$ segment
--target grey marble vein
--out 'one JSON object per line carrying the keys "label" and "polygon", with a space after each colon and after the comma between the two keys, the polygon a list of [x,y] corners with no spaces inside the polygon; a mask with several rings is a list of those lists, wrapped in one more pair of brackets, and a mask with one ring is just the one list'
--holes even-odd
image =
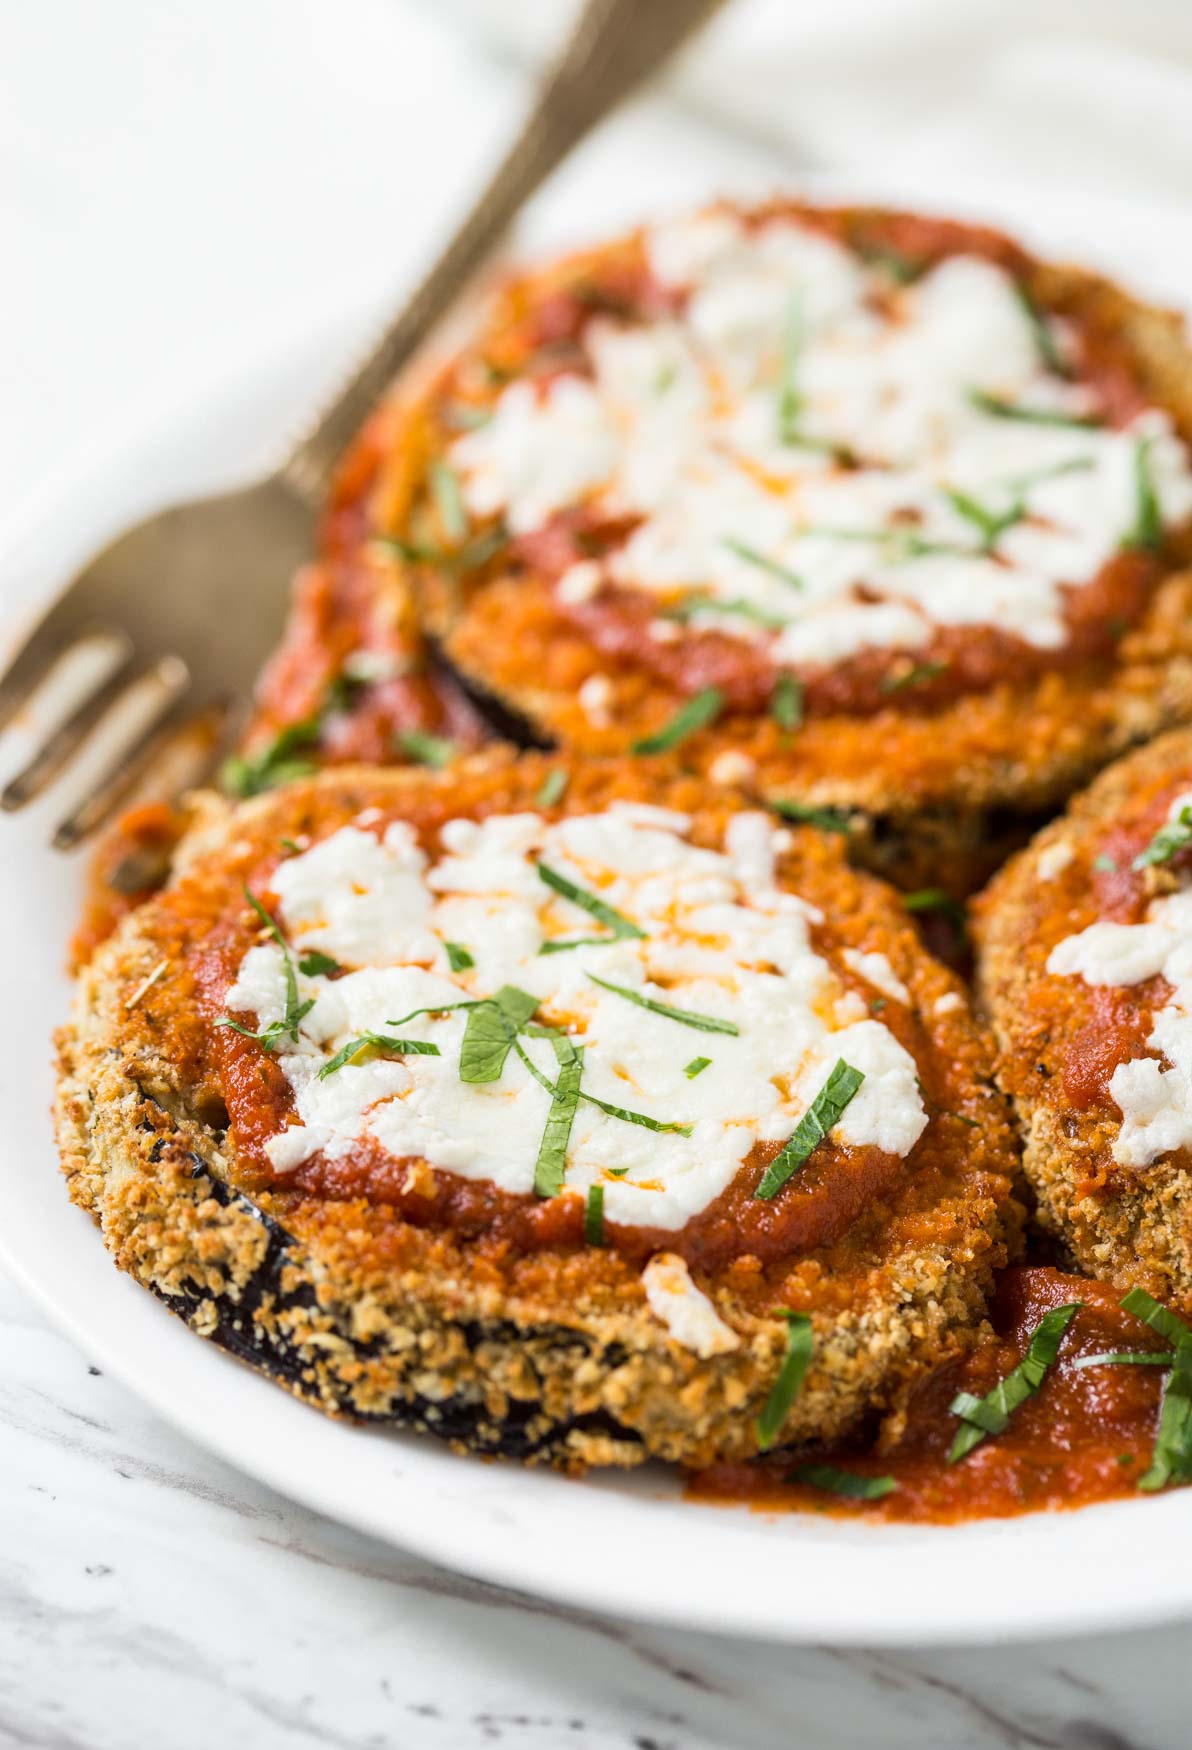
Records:
{"label": "grey marble vein", "polygon": [[327,1521],[255,1484],[174,1433],[52,1331],[18,1289],[0,1280],[0,1745],[45,1750],[241,1750],[481,1750],[492,1745],[541,1750],[859,1750],[1185,1750],[1190,1741],[1184,1692],[1192,1632],[1185,1628],[1002,1650],[902,1653],[782,1647],[651,1628],[563,1608],[442,1570]]}

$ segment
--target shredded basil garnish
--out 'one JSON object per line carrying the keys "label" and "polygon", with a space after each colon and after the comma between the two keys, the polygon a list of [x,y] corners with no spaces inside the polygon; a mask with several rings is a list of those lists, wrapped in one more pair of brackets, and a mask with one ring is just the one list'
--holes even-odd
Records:
{"label": "shredded basil garnish", "polygon": [[443,770],[457,754],[456,744],[452,740],[415,728],[395,731],[394,740],[397,748],[415,762],[435,770]]}
{"label": "shredded basil garnish", "polygon": [[1014,283],[1014,292],[1029,325],[1040,361],[1049,370],[1066,379],[1072,379],[1072,369],[1061,353],[1055,336],[1046,318],[1037,306],[1028,290],[1019,282]]}
{"label": "shredded basil garnish", "polygon": [[969,402],[979,410],[993,417],[1043,425],[1087,429],[1100,427],[1105,422],[1097,416],[1068,414],[1055,410],[1020,405],[1001,396],[972,387],[968,392]]}
{"label": "shredded basil garnish", "polygon": [[712,1060],[705,1056],[698,1056],[690,1061],[684,1068],[684,1073],[687,1079],[691,1080],[700,1074],[711,1064]]}
{"label": "shredded basil garnish", "polygon": [[800,1169],[838,1121],[864,1081],[864,1073],[839,1058],[790,1138],[767,1168],[754,1194],[755,1199],[767,1200],[773,1197],[794,1173]]}
{"label": "shredded basil garnish", "polygon": [[244,897],[282,951],[284,964],[286,1000],[283,1018],[259,1032],[254,1032],[226,1016],[218,1019],[215,1025],[229,1028],[242,1036],[256,1041],[269,1051],[280,1038],[290,1037],[296,1046],[299,1042],[299,1024],[316,1004],[314,997],[300,1003],[295,964],[288,944],[277,922],[257,897],[243,884]]}
{"label": "shredded basil garnish", "polygon": [[787,446],[796,446],[799,441],[797,423],[802,407],[802,398],[799,392],[796,379],[799,357],[803,344],[805,332],[802,290],[792,292],[788,305],[784,327],[782,363],[778,397],[778,426],[780,443]]}
{"label": "shredded basil garnish", "polygon": [[500,1079],[510,1050],[515,1044],[517,1031],[529,1020],[537,1007],[537,999],[516,987],[504,985],[491,998],[477,1002],[469,1014],[462,1043],[459,1070],[460,1081],[471,1084],[491,1083]]}
{"label": "shredded basil garnish", "polygon": [[770,798],[767,802],[769,808],[783,818],[797,823],[815,826],[820,830],[849,836],[851,832],[850,816],[841,809],[807,804],[792,798]]}
{"label": "shredded basil garnish", "polygon": [[371,1032],[366,1032],[346,1043],[319,1071],[319,1080],[325,1079],[362,1055],[374,1054],[440,1056],[439,1047],[431,1042],[412,1040]]}
{"label": "shredded basil garnish", "polygon": [[803,580],[793,571],[737,538],[727,536],[722,538],[722,545],[749,564],[795,589],[800,590],[804,588]]}
{"label": "shredded basil garnish", "polygon": [[1174,1351],[1118,1351],[1116,1352],[1103,1352],[1079,1358],[1073,1362],[1073,1366],[1078,1369],[1102,1365],[1142,1365],[1171,1366],[1174,1360]]}
{"label": "shredded basil garnish", "polygon": [[787,1475],[785,1481],[802,1483],[845,1498],[868,1501],[882,1498],[897,1490],[896,1480],[889,1476],[866,1476],[823,1463],[808,1463],[798,1467]]}
{"label": "shredded basil garnish", "polygon": [[691,596],[664,609],[661,617],[687,622],[701,612],[712,612],[747,619],[771,631],[781,630],[791,624],[790,618],[770,612],[745,598],[720,599],[705,594]]}
{"label": "shredded basil garnish", "polygon": [[314,761],[300,755],[317,749],[320,741],[322,717],[316,714],[286,727],[256,753],[232,756],[224,762],[219,775],[224,788],[235,796],[246,799],[283,784],[314,774],[319,769]]}
{"label": "shredded basil garnish", "polygon": [[775,1443],[801,1387],[813,1355],[814,1340],[812,1322],[809,1315],[784,1309],[776,1309],[787,1325],[787,1345],[786,1354],[756,1423],[756,1433],[759,1450],[764,1451]]}
{"label": "shredded basil garnish", "polygon": [[879,690],[885,694],[891,694],[930,682],[948,671],[948,662],[925,662],[912,664],[905,672],[884,676],[879,684]]}
{"label": "shredded basil garnish", "polygon": [[602,988],[658,1015],[702,1031],[739,1036],[739,1028],[732,1022],[676,1007],[649,997],[637,990],[601,978],[589,972],[588,978]]}
{"label": "shredded basil garnish", "polygon": [[694,733],[712,723],[720,715],[724,705],[724,694],[715,686],[703,689],[688,700],[666,725],[653,734],[635,741],[630,750],[637,755],[651,755],[666,752],[677,746]]}
{"label": "shredded basil garnish", "polygon": [[556,806],[562,799],[568,786],[569,777],[567,771],[557,767],[546,775],[537,793],[536,800],[538,807],[549,808]]}
{"label": "shredded basil garnish", "polygon": [[1192,805],[1184,805],[1176,818],[1165,823],[1155,834],[1144,850],[1133,859],[1131,866],[1135,871],[1164,864],[1192,845]]}
{"label": "shredded basil garnish", "polygon": [[597,1183],[590,1186],[586,1199],[584,1223],[585,1240],[590,1246],[600,1247],[604,1246],[604,1188],[602,1184]]}
{"label": "shredded basil garnish", "polygon": [[1192,1331],[1184,1321],[1140,1288],[1133,1288],[1120,1302],[1122,1308],[1139,1318],[1173,1345],[1173,1364],[1164,1387],[1158,1427],[1148,1470],[1139,1480],[1138,1488],[1145,1492],[1155,1492],[1171,1484],[1182,1484],[1192,1481]]}
{"label": "shredded basil garnish", "polygon": [[1136,509],[1134,523],[1122,542],[1124,548],[1132,550],[1155,551],[1161,544],[1163,531],[1161,510],[1150,467],[1150,455],[1153,438],[1143,438],[1134,445],[1133,464]]}
{"label": "shredded basil garnish", "polygon": [[946,918],[960,940],[965,940],[967,933],[967,919],[964,904],[942,888],[925,888],[901,895],[905,910],[913,914],[934,912]]}
{"label": "shredded basil garnish", "polygon": [[446,461],[438,460],[432,464],[429,477],[431,493],[444,534],[456,546],[466,540],[469,530],[469,521],[458,474]]}
{"label": "shredded basil garnish", "polygon": [[444,941],[444,947],[447,954],[450,971],[457,972],[472,969],[475,965],[474,957],[468,949],[461,944],[450,941]]}
{"label": "shredded basil garnish", "polygon": [[951,1401],[950,1410],[965,1424],[958,1430],[948,1455],[948,1463],[953,1464],[965,1457],[987,1436],[1004,1432],[1014,1411],[1040,1388],[1049,1369],[1056,1359],[1065,1332],[1083,1303],[1066,1304],[1049,1310],[1035,1327],[1022,1360],[985,1396],[978,1398],[967,1392],[961,1392]]}
{"label": "shredded basil garnish", "polygon": [[[578,1096],[581,1102],[596,1107],[607,1115],[657,1133],[690,1135],[693,1125],[656,1120],[643,1113],[611,1104],[581,1091]],[[519,1040],[514,1039],[513,1049],[529,1073],[553,1098],[556,1092],[555,1086],[537,1067],[522,1047]],[[554,1039],[567,1037],[557,1029],[539,1026],[524,1028],[529,1036]]]}
{"label": "shredded basil garnish", "polygon": [[793,732],[801,726],[803,719],[803,686],[797,678],[789,674],[780,674],[771,693],[770,712],[780,728],[789,733]]}
{"label": "shredded basil garnish", "polygon": [[299,970],[306,976],[326,976],[343,970],[339,962],[329,955],[318,950],[310,950],[299,961]]}
{"label": "shredded basil garnish", "polygon": [[[645,933],[629,919],[592,893],[580,887],[568,878],[544,863],[538,861],[536,868],[540,879],[555,892],[573,903],[612,931],[614,939],[644,939]],[[579,946],[579,943],[569,943],[565,946]],[[543,951],[550,951],[549,943]]]}
{"label": "shredded basil garnish", "polygon": [[534,1190],[540,1198],[554,1197],[561,1191],[565,1176],[567,1147],[578,1102],[584,1053],[562,1034],[552,1032],[550,1041],[559,1065],[559,1071],[535,1167]]}

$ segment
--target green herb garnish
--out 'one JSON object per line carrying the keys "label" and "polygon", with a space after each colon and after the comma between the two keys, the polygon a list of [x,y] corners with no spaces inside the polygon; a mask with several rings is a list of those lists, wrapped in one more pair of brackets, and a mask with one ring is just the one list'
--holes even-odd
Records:
{"label": "green herb garnish", "polygon": [[791,734],[801,726],[803,719],[803,686],[795,676],[783,673],[777,678],[770,696],[770,713],[781,729]]}
{"label": "green herb garnish", "polygon": [[1161,545],[1163,532],[1161,511],[1150,467],[1150,454],[1153,438],[1144,438],[1134,445],[1133,465],[1136,509],[1133,526],[1122,541],[1122,547],[1131,550],[1154,551]]}
{"label": "green herb garnish", "polygon": [[585,1240],[590,1246],[600,1247],[604,1246],[604,1188],[602,1184],[596,1183],[589,1187],[585,1206],[584,1229]]}
{"label": "green herb garnish", "polygon": [[879,684],[879,690],[885,694],[896,693],[932,681],[948,671],[948,662],[924,662],[912,664],[909,669],[899,674],[883,676]]}
{"label": "green herb garnish", "polygon": [[1174,1360],[1174,1351],[1119,1351],[1117,1352],[1103,1352],[1079,1358],[1073,1362],[1073,1366],[1078,1369],[1101,1365],[1142,1365],[1171,1366]]}
{"label": "green herb garnish", "polygon": [[[629,919],[589,891],[580,887],[546,864],[540,862],[535,866],[540,879],[551,889],[583,910],[611,930],[613,939],[644,939],[645,933]],[[585,945],[578,942],[557,945],[567,947]],[[552,944],[545,944],[543,951],[552,951]]]}
{"label": "green herb garnish", "polygon": [[1027,289],[1019,282],[1014,283],[1014,292],[1030,327],[1035,345],[1041,362],[1049,370],[1066,379],[1071,379],[1073,373],[1069,365],[1059,350],[1056,339],[1046,318],[1039,309]]}
{"label": "green herb garnish", "polygon": [[431,1042],[412,1040],[371,1032],[366,1032],[351,1040],[320,1069],[318,1079],[325,1079],[346,1065],[366,1055],[370,1056],[378,1054],[399,1055],[441,1056],[439,1047]]}
{"label": "green herb garnish", "polygon": [[231,756],[221,767],[220,778],[224,788],[235,796],[246,799],[288,782],[312,775],[319,768],[312,759],[300,757],[307,752],[317,750],[320,740],[322,717],[317,714],[283,728],[269,743],[253,754]]}
{"label": "green herb garnish", "polygon": [[431,465],[429,478],[432,497],[444,534],[456,546],[466,540],[469,530],[469,520],[458,474],[446,461],[438,460]]}
{"label": "green herb garnish", "polygon": [[1048,1311],[1035,1327],[1022,1360],[985,1396],[978,1398],[967,1392],[960,1392],[952,1401],[950,1409],[964,1424],[957,1433],[948,1455],[948,1463],[953,1464],[965,1457],[987,1436],[1004,1432],[1014,1411],[1040,1388],[1049,1369],[1056,1359],[1063,1336],[1082,1303],[1068,1303]]}
{"label": "green herb garnish", "polygon": [[703,1072],[710,1064],[712,1060],[704,1056],[698,1056],[690,1061],[684,1068],[684,1073],[687,1079],[691,1080]]}
{"label": "green herb garnish", "polygon": [[890,1476],[869,1477],[822,1463],[809,1463],[800,1466],[786,1476],[786,1481],[802,1483],[842,1497],[858,1500],[877,1500],[897,1490],[897,1482]]}
{"label": "green herb garnish", "polygon": [[773,1445],[799,1392],[812,1358],[814,1343],[812,1322],[809,1315],[784,1309],[776,1309],[787,1325],[787,1345],[786,1354],[755,1426],[759,1450],[764,1451]]}
{"label": "green herb garnish", "polygon": [[695,694],[685,703],[666,725],[654,733],[633,743],[630,751],[637,755],[653,755],[671,750],[694,733],[712,723],[720,714],[724,705],[724,695],[718,687],[708,687]]}
{"label": "green herb garnish", "polygon": [[1120,1302],[1122,1308],[1139,1318],[1173,1345],[1173,1365],[1164,1387],[1159,1422],[1149,1468],[1139,1480],[1138,1488],[1145,1492],[1156,1492],[1171,1483],[1181,1484],[1192,1481],[1192,1331],[1184,1321],[1140,1288],[1133,1288]]}
{"label": "green herb garnish", "polygon": [[[611,1104],[581,1091],[578,1097],[581,1102],[590,1105],[619,1120],[662,1134],[675,1134],[690,1135],[693,1128],[690,1124],[660,1121],[634,1110]],[[554,1098],[557,1088],[537,1067],[515,1037],[513,1048],[523,1065],[540,1086]],[[553,1041],[565,1037],[558,1029],[540,1026],[534,1026],[524,1029],[529,1036],[547,1038]]]}
{"label": "green herb garnish", "polygon": [[821,807],[789,798],[769,798],[767,804],[769,808],[783,818],[797,823],[812,825],[825,832],[833,832],[848,836],[851,832],[850,817],[845,811],[830,807]]}
{"label": "green herb garnish", "polygon": [[396,731],[394,737],[395,745],[413,761],[435,770],[442,770],[450,763],[458,751],[456,745],[452,740],[415,728]]}
{"label": "green herb garnish", "polygon": [[905,910],[913,914],[934,912],[947,919],[957,936],[962,940],[967,936],[967,919],[964,904],[942,888],[925,888],[901,895]]}
{"label": "green herb garnish", "polygon": [[782,359],[778,398],[778,426],[780,443],[787,446],[795,446],[799,443],[798,420],[802,407],[802,399],[796,381],[799,356],[805,338],[805,327],[802,292],[797,290],[790,296],[784,326]]}
{"label": "green herb garnish", "polygon": [[602,988],[656,1014],[701,1031],[739,1036],[739,1028],[732,1022],[676,1007],[654,999],[633,988],[614,983],[589,972],[588,978]]}
{"label": "green herb garnish", "polygon": [[1144,850],[1133,859],[1131,866],[1135,871],[1164,864],[1192,845],[1192,805],[1184,805],[1174,819],[1167,821],[1155,834]]}
{"label": "green herb garnish", "polygon": [[1101,854],[1092,860],[1091,866],[1094,871],[1106,873],[1116,873],[1118,866],[1115,859],[1105,854]]}
{"label": "green herb garnish", "polygon": [[471,1084],[492,1083],[501,1078],[510,1049],[515,1045],[517,1032],[530,1018],[537,1007],[537,998],[515,987],[504,985],[491,998],[479,1001],[471,1009],[462,1042],[459,1070],[460,1081]]}
{"label": "green herb garnish", "polygon": [[554,1197],[561,1191],[565,1175],[567,1146],[578,1102],[584,1053],[562,1034],[552,1033],[550,1040],[560,1067],[535,1167],[534,1190],[540,1198]]}
{"label": "green herb garnish", "polygon": [[775,614],[744,598],[718,599],[709,595],[694,595],[663,610],[662,617],[686,622],[701,612],[711,612],[744,618],[772,631],[782,630],[791,623],[790,618]]}
{"label": "green herb garnish", "polygon": [[468,949],[461,944],[450,941],[444,941],[444,947],[448,958],[450,970],[454,972],[469,970],[475,967],[474,958]]}
{"label": "green herb garnish", "polygon": [[280,1038],[290,1037],[296,1046],[299,1042],[299,1024],[316,1004],[314,997],[300,1003],[295,964],[288,944],[277,922],[263,904],[244,883],[242,891],[246,900],[282,951],[284,966],[286,993],[285,1011],[282,1019],[272,1023],[260,1032],[254,1032],[226,1016],[218,1018],[216,1025],[229,1028],[244,1037],[254,1040],[270,1051]]}
{"label": "green herb garnish", "polygon": [[561,768],[555,768],[546,775],[536,795],[537,805],[542,808],[550,808],[556,806],[562,799],[568,786],[569,774]]}
{"label": "green herb garnish", "polygon": [[335,958],[319,950],[311,950],[302,956],[299,962],[299,970],[306,976],[325,976],[343,971],[342,966]]}
{"label": "green herb garnish", "polygon": [[993,417],[1041,425],[1087,429],[1101,427],[1104,422],[1098,416],[1069,414],[1054,410],[1021,405],[1001,396],[976,388],[968,390],[968,399],[975,408]]}
{"label": "green herb garnish", "polygon": [[865,1079],[862,1073],[839,1058],[786,1144],[767,1168],[754,1194],[755,1199],[769,1200],[806,1161],[838,1121]]}
{"label": "green herb garnish", "polygon": [[768,557],[756,549],[735,537],[722,537],[722,545],[744,561],[793,588],[799,590],[804,588],[803,580],[793,571],[779,562]]}

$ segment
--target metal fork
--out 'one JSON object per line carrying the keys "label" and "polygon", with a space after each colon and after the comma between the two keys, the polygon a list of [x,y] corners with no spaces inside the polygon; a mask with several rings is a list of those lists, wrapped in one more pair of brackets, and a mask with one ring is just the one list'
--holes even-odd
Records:
{"label": "metal fork", "polygon": [[92,558],[46,613],[0,679],[0,731],[49,676],[75,681],[69,705],[29,761],[0,792],[0,809],[17,810],[42,792],[94,738],[103,738],[106,755],[100,776],[59,824],[52,839],[58,849],[73,847],[100,825],[146,770],[183,713],[232,712],[247,699],[262,662],[279,635],[290,576],[313,549],[316,514],[334,464],[365,416],[476,273],[522,206],[571,149],[717,10],[724,0],[589,0],[549,72],[524,127],[449,245],[346,387],[269,478],[244,489],[167,509],[133,526]]}

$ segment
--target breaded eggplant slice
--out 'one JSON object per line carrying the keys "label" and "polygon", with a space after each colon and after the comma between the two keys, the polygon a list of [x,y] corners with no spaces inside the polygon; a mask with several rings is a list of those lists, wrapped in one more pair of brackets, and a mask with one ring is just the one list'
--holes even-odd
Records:
{"label": "breaded eggplant slice", "polygon": [[1183,322],[1078,269],[1041,263],[1002,235],[972,226],[871,209],[815,209],[779,202],[752,212],[722,207],[529,272],[509,285],[474,340],[432,388],[390,420],[390,449],[365,501],[395,571],[413,581],[426,626],[465,684],[542,741],[606,756],[661,745],[688,767],[763,796],[840,812],[858,859],[906,886],[967,890],[1114,754],[1192,714],[1191,375]]}
{"label": "breaded eggplant slice", "polygon": [[1065,1245],[1082,1269],[1122,1286],[1140,1285],[1159,1298],[1192,1311],[1192,1053],[1188,1041],[1192,1000],[1186,968],[1192,961],[1192,732],[1178,729],[1112,766],[998,875],[977,903],[980,990],[999,1046],[999,1076],[1015,1107],[1025,1139],[1025,1172],[1038,1200],[1038,1217]]}
{"label": "breaded eggplant slice", "polygon": [[[781,825],[742,798],[626,761],[576,764],[490,752],[444,773],[340,768],[229,809],[213,802],[170,888],[127,919],[86,968],[61,1046],[58,1134],[72,1198],[95,1217],[116,1260],[192,1325],[319,1408],[428,1430],[467,1448],[572,1467],[659,1458],[699,1465],[756,1452],[765,1405],[783,1442],[838,1436],[970,1334],[1019,1226],[1011,1133],[983,1039],[956,979],[925,953],[894,892],[847,867],[835,839]],[[815,1346],[801,1392],[772,1402],[791,1327],[787,1312],[809,1317]]]}

